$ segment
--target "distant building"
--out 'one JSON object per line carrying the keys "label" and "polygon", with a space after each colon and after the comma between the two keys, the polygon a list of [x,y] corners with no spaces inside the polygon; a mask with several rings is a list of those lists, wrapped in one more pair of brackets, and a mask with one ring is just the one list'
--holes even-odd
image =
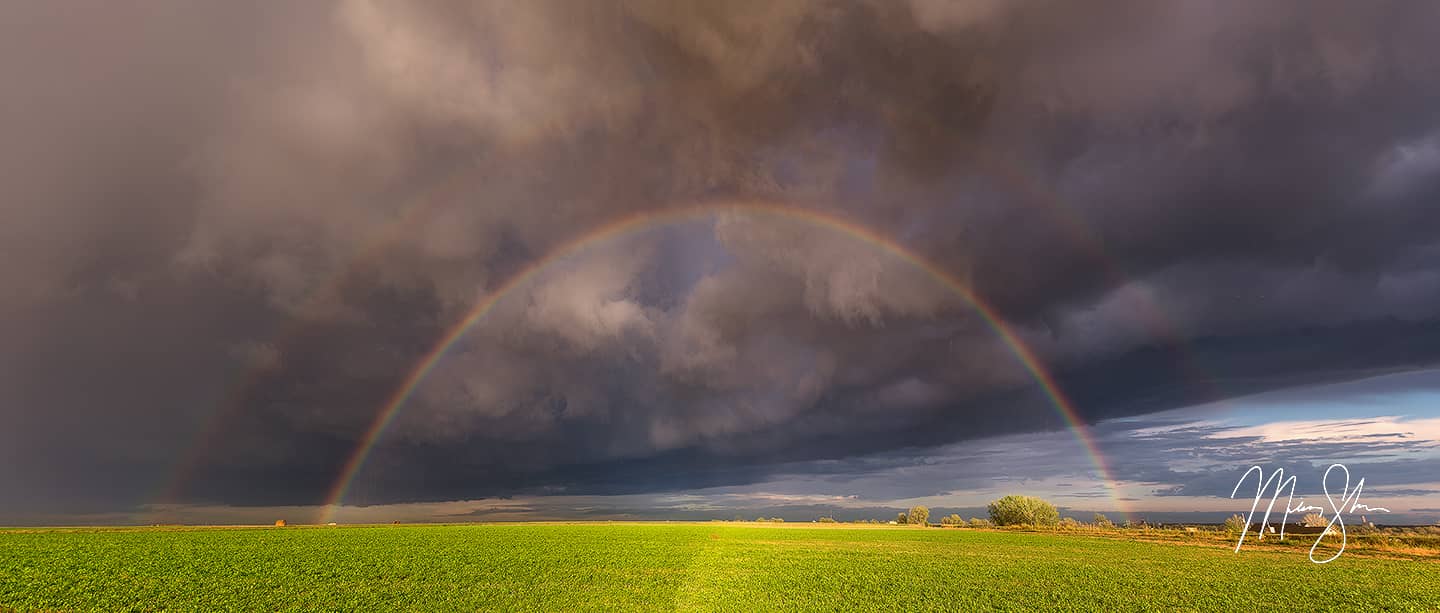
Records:
{"label": "distant building", "polygon": [[276,521],[274,525],[277,527],[283,527],[287,526],[287,524],[286,520],[282,519]]}

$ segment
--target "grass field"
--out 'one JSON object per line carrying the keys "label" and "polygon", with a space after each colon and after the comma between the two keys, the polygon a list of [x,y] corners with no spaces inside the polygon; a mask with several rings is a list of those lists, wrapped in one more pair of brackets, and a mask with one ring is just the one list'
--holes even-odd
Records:
{"label": "grass field", "polygon": [[39,610],[578,610],[897,610],[1052,609],[1079,610],[1440,610],[1440,563],[1346,555],[1323,567],[1308,562],[1302,550],[1232,552],[1220,546],[1159,543],[1077,535],[957,529],[830,527],[721,524],[503,524],[499,525],[163,529],[0,530],[0,609]]}

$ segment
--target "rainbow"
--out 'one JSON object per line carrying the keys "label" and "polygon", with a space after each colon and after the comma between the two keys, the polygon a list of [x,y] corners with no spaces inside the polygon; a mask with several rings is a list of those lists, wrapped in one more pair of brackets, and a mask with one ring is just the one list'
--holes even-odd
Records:
{"label": "rainbow", "polygon": [[407,374],[398,388],[388,397],[344,464],[326,497],[319,521],[326,524],[330,521],[374,446],[419,385],[450,348],[472,327],[489,313],[501,299],[551,265],[597,243],[653,227],[730,212],[769,215],[810,224],[832,230],[872,245],[924,271],[967,303],[996,334],[1037,384],[1076,438],[1111,494],[1118,511],[1129,516],[1107,463],[1076,409],[1057,384],[1048,370],[1003,320],[998,313],[971,290],[968,284],[943,268],[887,236],[848,219],[812,209],[768,204],[727,202],[644,211],[615,220],[581,234],[551,250],[548,254],[516,272],[489,292],[443,335]]}

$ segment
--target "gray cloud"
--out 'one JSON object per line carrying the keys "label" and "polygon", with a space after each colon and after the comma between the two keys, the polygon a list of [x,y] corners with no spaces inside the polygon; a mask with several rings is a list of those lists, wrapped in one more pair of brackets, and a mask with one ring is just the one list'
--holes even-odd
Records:
{"label": "gray cloud", "polygon": [[[313,4],[105,6],[79,12],[19,4],[0,8],[0,64],[12,94],[0,109],[0,277],[0,502],[17,513],[111,509],[156,501],[290,506],[320,501],[380,407],[439,338],[487,293],[561,245],[619,218],[700,202],[761,203],[837,215],[890,237],[970,283],[1041,357],[1090,419],[1152,411],[1237,393],[1423,366],[1436,360],[1437,248],[1437,64],[1429,5],[1286,2],[1157,5],[1123,0],[1081,7],[1052,2],[897,3],[441,2],[415,8],[360,0]],[[832,460],[1057,426],[1058,418],[983,320],[928,275],[876,245],[792,219],[730,212],[615,238],[558,261],[515,289],[439,363],[382,440],[353,494],[361,502],[453,500],[550,488],[611,494],[749,483],[799,461]]]}

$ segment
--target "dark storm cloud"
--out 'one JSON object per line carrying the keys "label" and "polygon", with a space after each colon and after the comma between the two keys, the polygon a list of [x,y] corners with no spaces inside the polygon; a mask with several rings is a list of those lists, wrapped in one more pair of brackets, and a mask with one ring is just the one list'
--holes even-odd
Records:
{"label": "dark storm cloud", "polygon": [[[412,6],[359,1],[295,5],[7,6],[0,10],[0,69],[8,91],[0,111],[0,282],[0,502],[15,512],[117,508],[154,501],[281,505],[319,502],[379,407],[421,356],[489,289],[586,229],[640,211],[716,199],[811,208],[857,220],[969,280],[1030,343],[1090,419],[1158,410],[1218,397],[1435,362],[1440,169],[1440,71],[1431,4],[1058,2],[434,3]],[[611,242],[554,265],[511,294],[441,362],[388,433],[354,490],[358,502],[441,500],[520,492],[637,492],[754,482],[788,462],[831,459],[1061,425],[1025,373],[967,306],[905,262],[846,236],[794,222],[730,213]]]}

